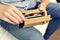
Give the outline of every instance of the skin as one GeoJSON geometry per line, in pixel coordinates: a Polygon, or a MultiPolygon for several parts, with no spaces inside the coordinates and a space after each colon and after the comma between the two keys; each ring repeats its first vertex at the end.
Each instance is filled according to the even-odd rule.
{"type": "Polygon", "coordinates": [[[38,7],[39,10],[43,10],[45,13],[46,16],[47,14],[46,8],[50,1],[51,0],[41,0],[41,3],[38,7]]]}
{"type": "Polygon", "coordinates": [[[0,5],[0,19],[1,19],[8,22],[12,24],[17,24],[22,23],[25,19],[26,18],[22,15],[21,11],[18,10],[15,6],[9,5],[0,5]]]}
{"type": "MultiPolygon", "coordinates": [[[[0,19],[1,19],[12,24],[16,24],[23,23],[23,22],[25,19],[25,18],[22,13],[22,12],[18,10],[15,6],[11,5],[4,5],[0,4],[0,19]]],[[[44,10],[47,16],[47,13],[46,8],[49,3],[49,0],[41,0],[41,4],[38,6],[38,10],[44,10]]]]}

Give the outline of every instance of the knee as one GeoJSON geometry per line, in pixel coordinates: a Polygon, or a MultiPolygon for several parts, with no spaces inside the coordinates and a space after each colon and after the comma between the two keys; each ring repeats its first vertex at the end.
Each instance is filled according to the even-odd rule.
{"type": "Polygon", "coordinates": [[[37,31],[34,27],[29,27],[31,28],[27,28],[20,31],[20,39],[23,40],[44,40],[44,39],[41,33],[37,31]]]}
{"type": "Polygon", "coordinates": [[[48,14],[50,14],[52,18],[60,18],[60,3],[51,3],[47,6],[47,10],[48,14]],[[53,7],[53,5],[54,5],[54,6],[53,7]]]}
{"type": "Polygon", "coordinates": [[[44,39],[41,33],[36,33],[38,32],[31,34],[30,38],[28,39],[31,40],[44,40],[44,39]]]}

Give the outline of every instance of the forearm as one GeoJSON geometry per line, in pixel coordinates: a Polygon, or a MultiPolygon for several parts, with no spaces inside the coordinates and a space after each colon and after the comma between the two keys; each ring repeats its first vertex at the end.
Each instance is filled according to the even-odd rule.
{"type": "Polygon", "coordinates": [[[2,8],[6,6],[2,4],[0,4],[0,20],[2,16],[2,10],[5,8],[2,8]]]}
{"type": "Polygon", "coordinates": [[[0,4],[0,20],[2,15],[1,13],[1,10],[2,4],[0,4]]]}
{"type": "Polygon", "coordinates": [[[50,1],[51,0],[41,0],[41,4],[39,4],[46,8],[50,1]]]}

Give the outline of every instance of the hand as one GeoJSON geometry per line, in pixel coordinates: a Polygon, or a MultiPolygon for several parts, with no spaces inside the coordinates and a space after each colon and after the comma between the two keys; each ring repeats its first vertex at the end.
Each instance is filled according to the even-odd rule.
{"type": "Polygon", "coordinates": [[[9,5],[0,5],[0,19],[1,19],[8,22],[12,24],[17,24],[22,23],[25,19],[26,18],[22,15],[21,11],[18,10],[15,6],[9,5]]]}
{"type": "Polygon", "coordinates": [[[39,10],[43,10],[45,12],[45,16],[47,16],[47,12],[45,7],[43,5],[39,5],[38,8],[39,10]]]}

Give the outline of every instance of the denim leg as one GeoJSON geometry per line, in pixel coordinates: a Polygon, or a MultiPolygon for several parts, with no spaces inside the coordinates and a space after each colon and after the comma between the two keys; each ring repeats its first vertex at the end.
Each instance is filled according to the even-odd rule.
{"type": "Polygon", "coordinates": [[[51,34],[55,32],[59,27],[60,29],[60,19],[55,19],[51,20],[48,26],[45,34],[44,37],[46,40],[51,36],[51,34]]]}
{"type": "Polygon", "coordinates": [[[41,33],[33,27],[24,28],[20,28],[16,25],[13,25],[6,22],[2,20],[1,21],[0,25],[4,27],[2,28],[4,28],[15,37],[20,40],[44,40],[44,39],[41,33]]]}
{"type": "Polygon", "coordinates": [[[19,40],[17,38],[12,35],[7,31],[0,25],[0,40],[19,40]]]}
{"type": "Polygon", "coordinates": [[[51,3],[47,6],[47,10],[48,14],[50,14],[52,18],[52,19],[49,24],[45,34],[44,38],[47,39],[51,36],[51,34],[59,28],[60,28],[60,3],[51,3]]]}
{"type": "Polygon", "coordinates": [[[60,18],[60,3],[51,3],[47,6],[46,10],[47,9],[48,14],[50,14],[53,19],[56,18],[60,18]]]}

